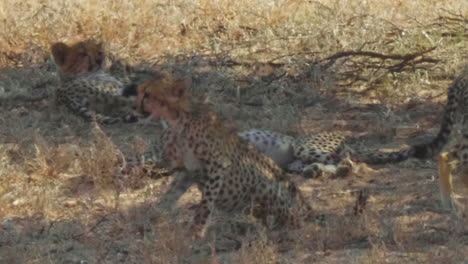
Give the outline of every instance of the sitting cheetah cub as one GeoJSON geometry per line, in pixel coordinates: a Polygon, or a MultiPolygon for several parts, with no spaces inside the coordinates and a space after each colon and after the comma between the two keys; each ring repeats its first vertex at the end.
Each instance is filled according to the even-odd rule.
{"type": "Polygon", "coordinates": [[[138,86],[136,99],[134,107],[139,113],[156,118],[165,120],[168,126],[161,138],[162,148],[162,165],[172,169],[179,169],[185,171],[184,176],[178,176],[177,183],[170,187],[168,194],[173,191],[183,192],[194,182],[202,192],[202,199],[197,209],[191,229],[193,235],[199,238],[204,236],[206,226],[214,210],[217,209],[226,212],[250,212],[269,228],[288,226],[297,226],[303,218],[309,216],[312,211],[301,192],[293,182],[289,181],[281,168],[270,158],[260,153],[257,149],[224,125],[220,117],[212,110],[210,106],[188,95],[187,89],[191,84],[191,79],[178,79],[168,73],[163,72],[144,82],[138,86]]]}

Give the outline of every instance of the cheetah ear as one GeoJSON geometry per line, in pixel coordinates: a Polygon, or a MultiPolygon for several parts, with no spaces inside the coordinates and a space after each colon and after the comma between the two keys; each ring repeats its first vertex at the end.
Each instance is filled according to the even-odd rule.
{"type": "Polygon", "coordinates": [[[65,63],[65,59],[68,53],[70,48],[65,44],[62,42],[57,42],[51,46],[51,50],[55,63],[59,65],[60,66],[64,64],[65,63]]]}
{"type": "Polygon", "coordinates": [[[192,83],[192,79],[190,78],[186,78],[182,79],[176,80],[172,89],[172,97],[174,97],[174,99],[179,99],[185,96],[186,90],[190,88],[192,83]]]}

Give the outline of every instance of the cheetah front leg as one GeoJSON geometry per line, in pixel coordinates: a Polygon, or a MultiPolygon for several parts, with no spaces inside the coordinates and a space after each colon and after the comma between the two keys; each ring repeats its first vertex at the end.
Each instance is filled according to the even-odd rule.
{"type": "MultiPolygon", "coordinates": [[[[451,163],[453,159],[453,152],[443,152],[438,158],[438,164],[439,184],[441,199],[443,208],[449,209],[454,212],[458,215],[463,211],[464,207],[461,203],[456,200],[456,196],[453,192],[452,183],[452,172],[453,168],[451,163]]],[[[463,177],[464,182],[468,187],[466,180],[467,176],[463,177]]]]}
{"type": "Polygon", "coordinates": [[[65,106],[73,113],[81,117],[87,121],[97,121],[98,123],[111,124],[117,123],[120,119],[112,118],[108,118],[95,112],[95,111],[91,110],[89,100],[86,98],[70,98],[70,96],[66,96],[62,95],[61,98],[60,103],[65,106]]]}
{"type": "Polygon", "coordinates": [[[199,185],[201,189],[202,193],[202,200],[198,206],[190,232],[193,239],[200,239],[204,238],[207,225],[215,208],[215,202],[217,201],[218,195],[222,185],[222,180],[227,174],[226,168],[219,168],[219,169],[210,171],[210,175],[199,185]]]}
{"type": "Polygon", "coordinates": [[[139,121],[135,116],[128,115],[122,118],[120,117],[111,117],[97,113],[91,109],[89,99],[87,98],[75,98],[71,96],[63,95],[59,95],[59,103],[66,106],[71,112],[81,117],[87,121],[95,121],[101,124],[113,124],[121,122],[127,122],[129,123],[139,121]]]}
{"type": "Polygon", "coordinates": [[[174,172],[174,178],[171,184],[166,192],[162,196],[156,206],[157,208],[168,209],[173,209],[175,204],[186,191],[195,183],[196,183],[196,179],[201,172],[195,171],[192,172],[184,170],[174,172]]]}

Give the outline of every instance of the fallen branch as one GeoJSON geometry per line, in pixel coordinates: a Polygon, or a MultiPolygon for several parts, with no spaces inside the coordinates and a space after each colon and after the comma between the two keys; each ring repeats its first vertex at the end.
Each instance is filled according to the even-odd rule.
{"type": "MultiPolygon", "coordinates": [[[[387,55],[374,52],[366,51],[346,51],[337,53],[326,58],[318,61],[317,63],[321,63],[325,61],[330,61],[325,64],[326,68],[330,67],[333,64],[339,59],[341,58],[355,56],[361,56],[365,57],[376,58],[384,60],[402,60],[401,65],[403,65],[414,59],[432,51],[436,49],[436,46],[429,49],[419,52],[404,55],[396,54],[387,55]]],[[[433,61],[435,59],[430,59],[433,61]]]]}
{"type": "Polygon", "coordinates": [[[354,85],[357,83],[363,83],[365,87],[360,93],[365,94],[375,88],[375,84],[381,82],[383,78],[389,74],[394,74],[410,70],[413,71],[417,69],[425,69],[427,64],[435,64],[441,61],[438,59],[432,58],[425,55],[438,48],[435,46],[425,50],[406,54],[385,54],[369,51],[364,51],[360,50],[354,51],[345,51],[337,53],[312,63],[326,70],[336,63],[340,58],[342,63],[347,70],[346,72],[339,72],[337,75],[340,82],[339,86],[346,87],[354,85]]]}

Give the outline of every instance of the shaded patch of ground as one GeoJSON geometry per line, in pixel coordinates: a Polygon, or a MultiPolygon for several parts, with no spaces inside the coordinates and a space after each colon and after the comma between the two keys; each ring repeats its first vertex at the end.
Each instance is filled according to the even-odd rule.
{"type": "MultiPolygon", "coordinates": [[[[468,244],[467,219],[458,219],[440,207],[435,162],[410,160],[399,164],[362,169],[348,178],[307,180],[293,176],[317,212],[326,216],[325,225],[308,224],[300,230],[291,231],[292,242],[278,242],[279,234],[262,234],[248,242],[220,236],[216,242],[206,244],[189,241],[185,236],[186,227],[192,213],[191,209],[201,197],[194,187],[178,203],[180,210],[174,215],[155,211],[153,206],[171,179],[150,179],[138,171],[121,178],[115,168],[119,153],[125,156],[143,152],[161,133],[161,126],[153,121],[135,125],[125,124],[97,128],[53,105],[51,94],[57,83],[51,69],[43,65],[36,69],[11,69],[2,72],[1,87],[8,87],[1,96],[0,174],[0,262],[13,263],[309,263],[400,263],[463,263],[468,260],[468,244]],[[353,210],[359,190],[365,190],[369,197],[361,215],[354,215],[353,210]],[[241,249],[222,251],[222,243],[232,246],[244,245],[241,249]]],[[[360,142],[370,148],[399,149],[418,140],[415,136],[437,133],[442,104],[430,101],[410,102],[392,107],[371,102],[366,98],[332,95],[320,86],[311,86],[312,80],[305,79],[299,82],[293,78],[283,77],[272,80],[253,75],[242,75],[228,66],[213,68],[188,62],[177,65],[163,65],[159,68],[170,67],[194,78],[192,93],[208,93],[214,106],[241,129],[262,128],[293,134],[303,134],[337,130],[356,136],[360,142]]]]}

